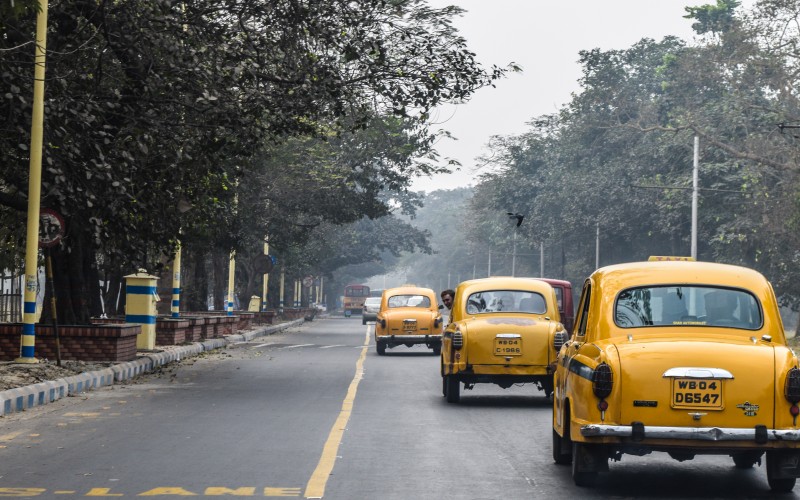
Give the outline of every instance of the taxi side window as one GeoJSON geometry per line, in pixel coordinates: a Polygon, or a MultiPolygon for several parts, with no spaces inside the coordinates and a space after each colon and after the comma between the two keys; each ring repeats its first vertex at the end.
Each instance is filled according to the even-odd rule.
{"type": "Polygon", "coordinates": [[[591,294],[591,285],[587,283],[584,288],[581,298],[578,315],[577,322],[576,335],[580,337],[584,337],[586,333],[586,329],[588,320],[588,313],[591,294]]]}

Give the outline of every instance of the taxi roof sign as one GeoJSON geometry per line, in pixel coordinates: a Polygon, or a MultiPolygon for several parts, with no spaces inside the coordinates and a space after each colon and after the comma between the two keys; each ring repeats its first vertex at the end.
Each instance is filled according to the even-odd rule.
{"type": "Polygon", "coordinates": [[[647,261],[696,261],[696,259],[692,257],[688,256],[650,256],[647,261]]]}

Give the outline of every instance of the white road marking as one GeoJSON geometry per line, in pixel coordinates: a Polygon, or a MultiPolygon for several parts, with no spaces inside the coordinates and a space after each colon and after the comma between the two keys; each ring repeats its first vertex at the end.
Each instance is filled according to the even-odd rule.
{"type": "Polygon", "coordinates": [[[282,347],[279,349],[289,349],[302,347],[313,346],[316,344],[301,344],[299,345],[294,345],[282,347]]]}

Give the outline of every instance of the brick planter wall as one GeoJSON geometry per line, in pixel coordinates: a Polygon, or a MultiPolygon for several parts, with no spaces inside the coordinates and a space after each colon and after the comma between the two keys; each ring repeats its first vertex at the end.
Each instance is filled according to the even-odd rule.
{"type": "MultiPolygon", "coordinates": [[[[62,325],[58,327],[60,342],[61,360],[94,361],[109,361],[120,362],[136,360],[136,339],[141,330],[140,324],[123,324],[79,325],[62,325]]],[[[0,361],[12,361],[20,356],[20,342],[22,325],[19,323],[0,324],[0,361]]],[[[35,347],[35,357],[56,360],[56,349],[52,326],[36,324],[35,329],[36,336],[35,347]]]]}
{"type": "Polygon", "coordinates": [[[309,317],[313,319],[316,311],[312,308],[284,308],[281,315],[283,319],[288,320],[292,320],[309,317]]]}
{"type": "Polygon", "coordinates": [[[261,311],[253,313],[254,315],[253,322],[256,324],[273,324],[274,318],[276,314],[274,310],[270,310],[266,311],[261,311]]]}
{"type": "Polygon", "coordinates": [[[190,321],[178,318],[157,318],[156,323],[156,345],[175,345],[184,343],[186,338],[186,330],[190,328],[190,321]]]}
{"type": "Polygon", "coordinates": [[[220,316],[206,316],[205,319],[206,321],[203,328],[202,337],[204,339],[216,338],[216,325],[218,324],[220,316]]]}
{"type": "Polygon", "coordinates": [[[248,330],[253,322],[254,322],[255,312],[240,311],[235,313],[238,318],[238,322],[236,324],[234,329],[238,331],[248,330]]]}
{"type": "Polygon", "coordinates": [[[203,333],[207,318],[199,316],[182,316],[181,319],[188,321],[188,325],[185,331],[185,342],[197,342],[203,339],[203,333]]]}
{"type": "Polygon", "coordinates": [[[237,316],[224,316],[219,318],[219,320],[215,326],[215,338],[219,338],[224,336],[233,334],[237,327],[239,319],[237,316]]]}

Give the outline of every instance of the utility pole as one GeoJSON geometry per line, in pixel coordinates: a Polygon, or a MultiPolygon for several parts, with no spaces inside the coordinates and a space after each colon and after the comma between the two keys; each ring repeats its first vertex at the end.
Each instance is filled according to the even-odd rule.
{"type": "Polygon", "coordinates": [[[595,267],[596,269],[599,268],[599,257],[600,253],[599,248],[599,239],[600,235],[599,226],[599,222],[596,222],[596,241],[595,262],[596,260],[595,267]]]}
{"type": "Polygon", "coordinates": [[[513,277],[515,276],[515,272],[516,250],[516,242],[517,230],[515,227],[513,235],[512,254],[512,265],[511,276],[513,277]]]}
{"type": "Polygon", "coordinates": [[[43,142],[45,75],[48,0],[39,3],[40,9],[37,16],[36,27],[35,59],[32,110],[31,139],[29,169],[26,239],[24,307],[22,331],[20,341],[20,356],[14,362],[33,364],[38,362],[35,355],[36,292],[38,287],[38,260],[39,226],[41,191],[41,174],[43,142]]]}
{"type": "Polygon", "coordinates": [[[544,241],[540,242],[540,277],[544,278],[544,247],[543,242],[544,241]]]}
{"type": "Polygon", "coordinates": [[[695,135],[694,140],[693,171],[692,207],[691,236],[691,257],[696,260],[697,258],[697,247],[698,203],[699,166],[699,136],[695,135]]]}

